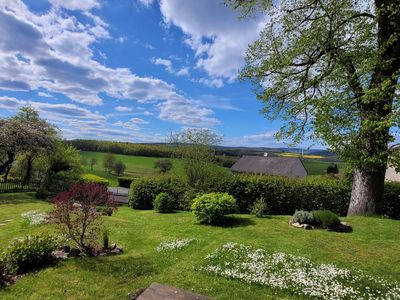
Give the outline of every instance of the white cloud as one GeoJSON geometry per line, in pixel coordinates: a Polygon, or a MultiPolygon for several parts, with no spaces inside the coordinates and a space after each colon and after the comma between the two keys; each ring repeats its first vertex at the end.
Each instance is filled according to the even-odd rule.
{"type": "Polygon", "coordinates": [[[159,58],[154,58],[151,60],[155,65],[159,65],[164,66],[165,70],[171,74],[178,76],[188,76],[189,74],[189,68],[187,67],[182,67],[181,69],[177,70],[174,69],[173,65],[171,60],[159,58]]]}
{"type": "MultiPolygon", "coordinates": [[[[208,0],[197,1],[177,0],[160,0],[160,8],[164,18],[164,22],[168,25],[174,25],[180,28],[188,37],[185,42],[188,45],[194,50],[197,61],[196,66],[204,71],[213,78],[223,78],[232,81],[237,77],[238,70],[243,66],[244,62],[243,58],[248,45],[257,39],[258,35],[264,24],[264,20],[260,17],[245,21],[238,19],[238,14],[230,8],[225,6],[222,1],[208,0]]],[[[202,82],[207,84],[207,80],[202,82]]]]}
{"type": "Polygon", "coordinates": [[[125,37],[119,37],[115,40],[118,42],[122,44],[123,43],[127,40],[127,37],[123,36],[125,37]]]}
{"type": "Polygon", "coordinates": [[[138,0],[141,4],[148,8],[151,6],[154,1],[155,0],[138,0]]]}
{"type": "Polygon", "coordinates": [[[122,112],[128,112],[132,111],[132,108],[123,106],[118,106],[114,109],[117,111],[122,112]]]}
{"type": "Polygon", "coordinates": [[[131,118],[130,121],[131,122],[135,124],[149,124],[149,122],[140,118],[131,118]]]}
{"type": "Polygon", "coordinates": [[[51,94],[43,92],[38,92],[38,96],[43,97],[52,98],[53,96],[51,94]]]}
{"type": "Polygon", "coordinates": [[[198,82],[210,87],[213,87],[220,88],[224,86],[223,80],[220,78],[208,79],[204,78],[200,78],[198,81],[198,82]]]}
{"type": "Polygon", "coordinates": [[[91,9],[100,7],[100,0],[49,0],[49,1],[53,6],[57,7],[61,7],[70,10],[77,10],[86,11],[91,10],[91,9]]]}
{"type": "MultiPolygon", "coordinates": [[[[75,1],[63,2],[54,0],[53,4],[64,8],[86,10],[84,14],[89,18],[90,23],[84,23],[76,17],[56,9],[52,9],[40,15],[31,12],[22,1],[10,1],[0,0],[0,89],[30,91],[42,88],[48,91],[62,94],[77,102],[89,105],[101,105],[103,101],[98,94],[103,93],[112,98],[134,100],[142,103],[147,102],[154,103],[155,107],[161,109],[159,118],[175,122],[179,122],[183,125],[191,124],[199,120],[203,122],[210,120],[212,124],[218,123],[216,119],[212,117],[213,111],[205,108],[198,104],[193,105],[194,101],[181,95],[174,86],[162,80],[151,77],[141,77],[134,74],[127,68],[110,68],[103,65],[94,59],[94,44],[105,38],[110,38],[108,31],[108,25],[100,18],[87,10],[100,6],[98,1],[79,2],[75,1]],[[186,106],[191,106],[190,115],[182,118],[180,109],[187,110],[186,106]],[[170,105],[178,99],[184,104],[182,108],[177,105],[170,105]]],[[[179,69],[180,74],[184,75],[187,71],[179,69]]]]}

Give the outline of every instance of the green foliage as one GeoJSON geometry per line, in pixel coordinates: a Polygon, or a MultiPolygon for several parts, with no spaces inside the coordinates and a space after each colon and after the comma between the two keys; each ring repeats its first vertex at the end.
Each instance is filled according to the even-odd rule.
{"type": "Polygon", "coordinates": [[[113,167],[113,171],[118,175],[116,176],[119,176],[124,173],[125,169],[126,169],[126,165],[121,161],[117,161],[117,163],[116,161],[113,167]]]}
{"type": "Polygon", "coordinates": [[[115,156],[111,153],[107,153],[104,157],[103,160],[103,164],[104,170],[110,173],[113,171],[116,160],[115,156]]]}
{"type": "Polygon", "coordinates": [[[107,188],[109,185],[109,181],[105,178],[91,174],[82,174],[80,180],[81,182],[86,183],[94,183],[106,186],[107,188]]]}
{"type": "Polygon", "coordinates": [[[339,172],[339,170],[337,164],[335,164],[331,163],[328,167],[326,171],[328,175],[329,174],[338,174],[339,172]]]}
{"type": "Polygon", "coordinates": [[[3,259],[7,267],[8,273],[22,273],[33,269],[38,268],[53,262],[54,258],[51,253],[58,247],[57,239],[53,236],[42,234],[43,235],[29,236],[19,239],[15,239],[8,247],[5,251],[3,259]]]}
{"type": "Polygon", "coordinates": [[[174,209],[178,209],[178,203],[180,203],[183,196],[188,187],[186,182],[182,179],[177,177],[171,176],[150,176],[136,179],[131,185],[130,189],[129,198],[129,206],[135,209],[153,209],[153,201],[159,193],[165,192],[175,199],[176,207],[175,205],[174,209]]]}
{"type": "Polygon", "coordinates": [[[180,202],[179,203],[179,209],[186,211],[190,211],[194,199],[199,195],[199,191],[195,190],[197,189],[191,188],[189,187],[184,193],[182,198],[180,202]]]}
{"type": "Polygon", "coordinates": [[[118,177],[118,186],[121,187],[130,188],[131,184],[135,179],[134,177],[118,177]]]}
{"type": "Polygon", "coordinates": [[[301,210],[296,210],[292,218],[292,221],[301,224],[314,224],[314,216],[312,212],[301,210]]]}
{"type": "Polygon", "coordinates": [[[44,179],[41,188],[45,190],[50,194],[53,195],[61,191],[67,190],[71,185],[79,181],[82,170],[80,162],[80,156],[79,151],[72,146],[66,145],[59,141],[56,145],[55,151],[50,155],[44,158],[41,162],[43,167],[44,179]]]}
{"type": "Polygon", "coordinates": [[[269,214],[269,208],[263,197],[260,197],[260,198],[256,200],[251,208],[251,209],[250,213],[255,216],[258,217],[263,217],[269,214]]]}
{"type": "Polygon", "coordinates": [[[215,162],[215,155],[214,146],[218,144],[221,140],[220,136],[214,132],[208,129],[201,129],[189,128],[178,132],[172,133],[170,139],[170,143],[176,146],[176,151],[178,156],[184,158],[184,167],[187,179],[190,186],[193,187],[203,184],[207,178],[207,170],[211,163],[215,162]]]}
{"type": "Polygon", "coordinates": [[[223,223],[226,215],[236,212],[236,201],[234,197],[226,193],[209,193],[196,197],[194,200],[191,208],[198,221],[205,224],[216,224],[223,223]]]}
{"type": "Polygon", "coordinates": [[[167,159],[160,159],[162,160],[157,160],[154,165],[154,168],[159,170],[158,171],[161,173],[166,173],[172,169],[172,164],[171,160],[167,159]]]}
{"type": "Polygon", "coordinates": [[[385,185],[384,198],[384,202],[383,213],[387,216],[393,219],[400,220],[400,183],[398,182],[386,182],[385,185]]]}
{"type": "Polygon", "coordinates": [[[168,213],[173,212],[175,207],[176,207],[176,204],[174,200],[168,193],[162,192],[157,195],[153,202],[153,208],[160,213],[168,213]]]}
{"type": "Polygon", "coordinates": [[[338,226],[340,225],[340,220],[338,216],[334,213],[332,211],[326,210],[319,210],[315,211],[311,211],[314,218],[314,224],[326,229],[334,229],[338,226]]]}
{"type": "Polygon", "coordinates": [[[104,249],[108,249],[109,247],[109,230],[106,228],[104,228],[102,232],[103,248],[104,249]]]}

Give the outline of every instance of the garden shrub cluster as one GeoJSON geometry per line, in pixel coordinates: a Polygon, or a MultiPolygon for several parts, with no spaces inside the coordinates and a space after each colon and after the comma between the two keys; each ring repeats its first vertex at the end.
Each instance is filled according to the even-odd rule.
{"type": "Polygon", "coordinates": [[[30,236],[20,239],[16,239],[10,243],[10,244],[5,250],[0,258],[0,273],[2,273],[3,278],[9,274],[20,274],[49,264],[54,262],[54,258],[51,253],[57,248],[58,244],[57,240],[54,236],[43,234],[42,235],[30,236]]]}
{"type": "Polygon", "coordinates": [[[301,210],[296,210],[292,218],[292,220],[294,223],[305,224],[313,224],[314,222],[314,216],[312,212],[301,210]]]}
{"type": "Polygon", "coordinates": [[[135,178],[133,177],[118,177],[118,183],[119,187],[131,188],[130,187],[132,182],[133,182],[135,178]]]}
{"type": "Polygon", "coordinates": [[[312,225],[326,229],[334,229],[340,227],[340,219],[336,214],[331,211],[327,210],[318,210],[309,212],[302,210],[296,210],[291,220],[300,224],[308,224],[312,225]]]}
{"type": "Polygon", "coordinates": [[[226,193],[209,193],[196,197],[194,200],[191,208],[198,221],[203,224],[218,224],[223,223],[226,215],[234,213],[237,211],[236,202],[235,198],[230,195],[226,193]]]}
{"type": "Polygon", "coordinates": [[[176,207],[174,199],[168,194],[164,192],[163,192],[159,194],[158,194],[154,200],[153,203],[154,210],[155,210],[161,213],[168,213],[173,212],[176,207]]]}
{"type": "MultiPolygon", "coordinates": [[[[198,195],[213,192],[227,193],[236,199],[238,208],[241,213],[249,213],[258,199],[263,198],[268,208],[268,213],[274,215],[292,215],[298,209],[309,211],[316,210],[329,210],[340,216],[346,215],[351,195],[351,183],[346,180],[334,179],[326,177],[310,177],[303,179],[296,179],[274,176],[224,174],[224,176],[214,177],[196,188],[189,187],[184,179],[169,176],[147,177],[141,178],[135,181],[131,188],[129,205],[134,208],[145,209],[152,209],[152,203],[158,193],[165,192],[171,195],[177,202],[177,208],[188,209],[192,200],[198,195]]],[[[383,214],[394,219],[400,219],[400,183],[392,182],[387,182],[385,186],[384,205],[383,214]]]]}
{"type": "Polygon", "coordinates": [[[96,175],[90,174],[82,174],[81,176],[81,180],[79,180],[83,183],[93,183],[102,185],[106,187],[110,186],[109,185],[109,181],[105,178],[96,175]]]}
{"type": "Polygon", "coordinates": [[[135,209],[153,209],[153,202],[158,194],[164,192],[169,194],[174,200],[174,209],[179,209],[179,204],[182,200],[184,194],[188,187],[187,183],[183,179],[173,176],[151,176],[147,177],[143,177],[139,178],[132,183],[131,188],[129,195],[128,202],[129,206],[135,209]]]}

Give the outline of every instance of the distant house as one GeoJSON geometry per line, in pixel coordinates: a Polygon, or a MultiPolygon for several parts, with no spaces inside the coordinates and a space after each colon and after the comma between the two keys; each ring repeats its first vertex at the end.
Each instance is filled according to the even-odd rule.
{"type": "Polygon", "coordinates": [[[400,173],[396,172],[396,171],[394,167],[388,167],[386,171],[385,178],[385,180],[390,181],[400,181],[400,173]]]}
{"type": "Polygon", "coordinates": [[[299,158],[281,157],[257,156],[242,156],[231,168],[231,172],[242,173],[262,174],[271,175],[277,175],[291,177],[303,177],[307,176],[307,172],[303,164],[299,158]]]}

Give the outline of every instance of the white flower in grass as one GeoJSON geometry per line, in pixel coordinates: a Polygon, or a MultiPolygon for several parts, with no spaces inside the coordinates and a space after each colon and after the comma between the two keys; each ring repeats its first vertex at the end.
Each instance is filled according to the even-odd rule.
{"type": "Polygon", "coordinates": [[[164,242],[163,242],[157,246],[156,251],[158,252],[169,251],[178,250],[187,247],[190,243],[194,241],[196,239],[174,239],[176,240],[172,240],[164,242]]]}
{"type": "Polygon", "coordinates": [[[38,211],[29,211],[24,213],[23,214],[22,212],[21,217],[29,223],[29,225],[39,225],[45,223],[46,223],[47,215],[46,213],[38,211]]]}
{"type": "Polygon", "coordinates": [[[308,258],[282,253],[275,253],[271,254],[262,249],[257,249],[234,243],[227,243],[207,257],[205,265],[198,269],[221,276],[241,280],[248,283],[255,283],[289,291],[294,294],[303,295],[313,298],[333,299],[400,299],[400,286],[396,283],[390,283],[381,278],[377,278],[361,272],[352,272],[346,269],[342,269],[330,264],[314,264],[308,258]]]}

